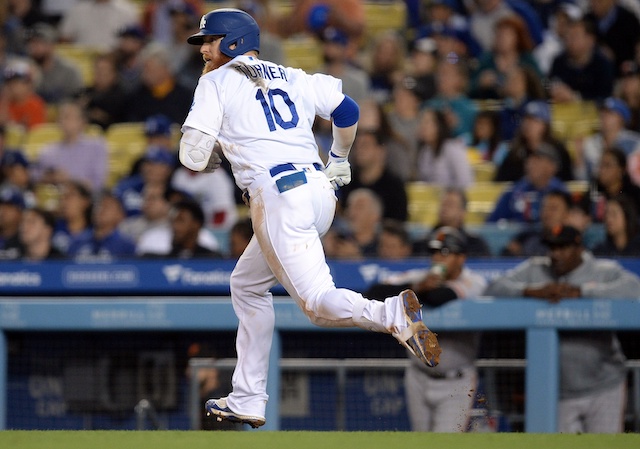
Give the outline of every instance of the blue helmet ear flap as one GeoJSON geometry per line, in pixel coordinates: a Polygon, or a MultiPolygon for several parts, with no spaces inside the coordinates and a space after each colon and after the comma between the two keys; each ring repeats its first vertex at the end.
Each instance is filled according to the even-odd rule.
{"type": "Polygon", "coordinates": [[[260,32],[259,27],[255,20],[247,13],[238,9],[228,8],[222,8],[210,12],[204,15],[200,22],[200,31],[187,39],[188,43],[194,45],[203,45],[205,36],[221,36],[223,37],[220,43],[220,51],[231,58],[245,53],[252,50],[259,51],[259,36],[260,32]]]}

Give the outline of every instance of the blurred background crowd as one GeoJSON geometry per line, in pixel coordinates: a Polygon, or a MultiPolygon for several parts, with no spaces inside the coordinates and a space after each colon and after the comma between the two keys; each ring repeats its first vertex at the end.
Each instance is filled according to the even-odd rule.
{"type": "MultiPolygon", "coordinates": [[[[373,258],[400,259],[426,255],[429,231],[440,226],[454,226],[467,236],[470,257],[523,257],[545,253],[542,232],[567,223],[585,233],[585,243],[596,255],[640,257],[640,3],[635,0],[247,0],[220,2],[195,0],[7,0],[0,3],[0,254],[2,260],[76,259],[102,261],[125,257],[238,258],[252,234],[247,211],[227,165],[211,174],[193,173],[176,162],[180,129],[203,67],[199,47],[186,44],[186,37],[197,31],[202,13],[220,7],[238,7],[253,15],[261,26],[261,58],[341,78],[344,92],[360,103],[361,121],[351,156],[354,182],[339,191],[339,214],[325,241],[327,257],[349,259],[373,258]]],[[[331,143],[331,124],[318,118],[315,127],[320,155],[325,158],[331,143]]]]}

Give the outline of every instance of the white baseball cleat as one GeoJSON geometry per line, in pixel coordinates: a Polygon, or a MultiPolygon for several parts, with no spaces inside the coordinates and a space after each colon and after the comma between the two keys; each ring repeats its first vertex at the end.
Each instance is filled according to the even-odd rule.
{"type": "Polygon", "coordinates": [[[436,334],[430,331],[424,323],[422,319],[422,312],[421,305],[415,294],[412,290],[404,290],[399,296],[403,303],[405,318],[407,327],[400,332],[391,334],[405,347],[428,366],[433,367],[437,365],[442,351],[437,340],[436,334]]]}
{"type": "Polygon", "coordinates": [[[207,416],[214,415],[218,421],[226,420],[237,423],[248,424],[253,428],[257,428],[265,424],[266,421],[264,417],[238,414],[232,411],[227,405],[226,397],[224,398],[207,400],[205,404],[205,408],[207,412],[207,416]]]}

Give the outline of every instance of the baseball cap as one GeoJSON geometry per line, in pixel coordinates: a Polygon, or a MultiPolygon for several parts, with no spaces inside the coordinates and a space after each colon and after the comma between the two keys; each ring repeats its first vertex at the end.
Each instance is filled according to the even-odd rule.
{"type": "Polygon", "coordinates": [[[147,148],[144,158],[145,162],[146,161],[165,164],[172,167],[175,166],[175,156],[171,153],[169,149],[159,146],[151,146],[147,148]]]}
{"type": "Polygon", "coordinates": [[[121,29],[118,34],[119,37],[131,37],[139,39],[144,40],[146,36],[144,31],[142,27],[138,25],[130,25],[121,29]]]}
{"type": "Polygon", "coordinates": [[[429,6],[445,6],[455,11],[458,11],[459,7],[458,1],[456,0],[432,0],[429,2],[429,6]]]}
{"type": "Polygon", "coordinates": [[[344,46],[348,45],[349,40],[347,35],[338,29],[334,27],[328,27],[323,30],[321,36],[321,40],[326,43],[335,43],[344,46]]]}
{"type": "Polygon", "coordinates": [[[156,136],[160,135],[169,136],[171,135],[171,120],[167,116],[160,114],[156,114],[148,117],[145,121],[144,125],[144,129],[145,135],[150,136],[156,136]]]}
{"type": "Polygon", "coordinates": [[[444,226],[438,228],[432,232],[429,238],[428,247],[430,251],[438,251],[447,250],[452,253],[467,253],[467,238],[457,229],[450,226],[444,226]]]}
{"type": "Polygon", "coordinates": [[[582,234],[575,228],[568,225],[558,225],[544,231],[543,232],[542,242],[548,246],[557,246],[580,245],[582,242],[582,234]]]}
{"type": "Polygon", "coordinates": [[[584,16],[584,12],[577,4],[570,0],[562,0],[558,5],[555,11],[556,13],[560,12],[565,14],[572,22],[580,21],[584,16]]]}
{"type": "Polygon", "coordinates": [[[36,39],[51,43],[55,43],[57,40],[57,31],[52,25],[45,23],[40,22],[35,24],[31,27],[26,30],[26,40],[29,41],[36,39]]]}
{"type": "Polygon", "coordinates": [[[9,63],[5,68],[3,72],[3,77],[5,81],[17,79],[32,80],[32,73],[31,68],[28,62],[23,60],[14,60],[9,63]]]}
{"type": "Polygon", "coordinates": [[[549,143],[543,142],[529,155],[534,156],[544,157],[553,161],[554,163],[559,164],[560,160],[557,150],[551,145],[549,143]]]}
{"type": "Polygon", "coordinates": [[[22,194],[18,189],[11,187],[6,187],[0,191],[0,204],[11,204],[16,206],[22,209],[25,207],[25,202],[24,198],[22,194]]]}
{"type": "Polygon", "coordinates": [[[525,107],[524,111],[524,115],[527,116],[539,119],[548,124],[550,123],[551,119],[551,113],[549,105],[543,101],[536,100],[528,103],[525,107]]]}
{"type": "Polygon", "coordinates": [[[437,49],[437,43],[433,38],[427,37],[416,39],[413,45],[413,50],[423,53],[434,53],[437,49]]]}
{"type": "Polygon", "coordinates": [[[631,119],[631,113],[628,107],[624,101],[620,99],[613,97],[607,97],[601,105],[601,109],[606,109],[618,113],[623,119],[625,124],[629,123],[631,119]]]}
{"type": "Polygon", "coordinates": [[[179,14],[183,14],[194,18],[199,16],[199,14],[193,6],[187,3],[178,3],[170,6],[169,10],[169,14],[172,15],[179,14]]]}
{"type": "Polygon", "coordinates": [[[0,162],[0,165],[4,167],[11,166],[20,165],[24,167],[28,167],[29,163],[25,155],[21,151],[17,150],[5,150],[5,151],[0,162]]]}
{"type": "Polygon", "coordinates": [[[424,29],[426,37],[441,36],[449,37],[461,40],[459,34],[455,28],[444,23],[440,22],[433,22],[424,29]]]}

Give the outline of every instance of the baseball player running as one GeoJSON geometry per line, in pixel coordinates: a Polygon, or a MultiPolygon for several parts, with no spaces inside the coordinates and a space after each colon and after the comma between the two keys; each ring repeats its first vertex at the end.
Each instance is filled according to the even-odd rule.
{"type": "Polygon", "coordinates": [[[333,221],[337,199],[334,190],[352,181],[348,155],[355,137],[359,113],[358,105],[341,91],[341,80],[322,74],[310,75],[299,69],[285,67],[259,59],[259,27],[251,16],[239,10],[223,8],[212,11],[202,17],[199,32],[187,38],[190,44],[199,45],[205,62],[203,74],[195,91],[192,107],[183,125],[179,156],[182,164],[193,171],[212,171],[220,166],[220,150],[230,162],[237,185],[245,192],[250,208],[255,235],[238,261],[230,280],[231,299],[239,322],[236,343],[238,361],[232,379],[233,391],[227,397],[207,400],[205,408],[219,420],[225,419],[258,427],[265,423],[267,369],[274,327],[274,311],[270,289],[279,282],[314,324],[330,327],[356,327],[391,334],[428,366],[434,366],[439,362],[440,348],[435,335],[423,324],[420,304],[412,290],[407,290],[382,302],[365,299],[360,293],[336,288],[326,262],[321,239],[333,221]],[[323,167],[312,131],[315,115],[332,121],[333,142],[327,166],[323,167]]]}

